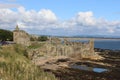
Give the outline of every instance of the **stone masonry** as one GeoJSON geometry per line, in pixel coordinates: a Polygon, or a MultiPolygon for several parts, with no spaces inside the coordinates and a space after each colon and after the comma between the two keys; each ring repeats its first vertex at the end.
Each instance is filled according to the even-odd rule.
{"type": "MultiPolygon", "coordinates": [[[[50,38],[48,42],[47,42],[40,48],[36,49],[32,51],[30,51],[31,56],[33,54],[43,55],[52,56],[60,56],[73,57],[81,59],[82,58],[88,58],[92,59],[96,58],[95,59],[99,58],[99,54],[98,56],[94,51],[94,40],[91,39],[91,40],[86,43],[76,42],[72,42],[65,39],[60,40],[62,39],[51,37],[53,38],[50,38]]],[[[29,34],[24,31],[19,29],[17,25],[16,28],[13,32],[13,39],[16,44],[19,44],[27,46],[31,45],[30,38],[29,34]]],[[[38,43],[40,42],[36,43],[36,44],[40,44],[38,43]]]]}
{"type": "Polygon", "coordinates": [[[17,24],[15,31],[14,29],[13,34],[13,41],[17,44],[26,45],[24,46],[29,46],[30,44],[30,39],[29,34],[24,31],[19,29],[17,24]]]}

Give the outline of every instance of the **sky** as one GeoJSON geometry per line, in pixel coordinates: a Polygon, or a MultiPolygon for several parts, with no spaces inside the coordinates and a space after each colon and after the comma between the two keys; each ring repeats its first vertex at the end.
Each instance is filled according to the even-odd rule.
{"type": "Polygon", "coordinates": [[[120,4],[120,0],[76,0],[0,0],[0,28],[3,29],[14,30],[17,24],[18,25],[20,29],[24,30],[31,34],[48,35],[68,36],[94,35],[99,35],[106,36],[104,35],[111,36],[119,36],[120,38],[120,4]]]}

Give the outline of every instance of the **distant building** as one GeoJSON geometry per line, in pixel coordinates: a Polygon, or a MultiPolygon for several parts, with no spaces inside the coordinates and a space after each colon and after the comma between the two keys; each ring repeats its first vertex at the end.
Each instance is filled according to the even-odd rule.
{"type": "Polygon", "coordinates": [[[31,45],[30,44],[30,38],[29,34],[24,31],[19,29],[18,24],[13,32],[13,41],[17,44],[21,44],[27,46],[31,45]]]}

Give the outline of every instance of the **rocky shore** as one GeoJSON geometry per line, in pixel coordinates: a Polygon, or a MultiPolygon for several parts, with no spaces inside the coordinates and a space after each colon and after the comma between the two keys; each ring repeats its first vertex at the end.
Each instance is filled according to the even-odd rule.
{"type": "Polygon", "coordinates": [[[120,51],[118,50],[113,50],[101,49],[97,49],[96,47],[95,51],[100,53],[97,53],[102,56],[105,59],[95,60],[85,59],[77,60],[65,57],[64,58],[52,59],[48,61],[45,61],[47,62],[39,67],[43,68],[46,72],[51,72],[60,80],[119,80],[120,78],[120,74],[119,76],[120,70],[120,51]],[[78,66],[74,68],[69,65],[78,65],[78,66]],[[98,72],[102,69],[106,71],[104,71],[98,72]],[[98,69],[98,71],[94,71],[94,69],[98,69]],[[86,67],[87,65],[87,68],[91,68],[90,69],[86,69],[86,67]],[[82,66],[82,68],[78,68],[80,67],[82,66]]]}

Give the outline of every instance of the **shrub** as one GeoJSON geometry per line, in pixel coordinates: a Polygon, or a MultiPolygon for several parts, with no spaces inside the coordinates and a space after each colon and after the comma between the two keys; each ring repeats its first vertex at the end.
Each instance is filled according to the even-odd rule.
{"type": "Polygon", "coordinates": [[[38,41],[47,41],[48,39],[48,37],[46,36],[39,36],[38,39],[38,41]]]}

